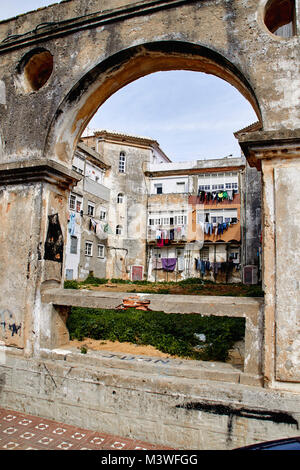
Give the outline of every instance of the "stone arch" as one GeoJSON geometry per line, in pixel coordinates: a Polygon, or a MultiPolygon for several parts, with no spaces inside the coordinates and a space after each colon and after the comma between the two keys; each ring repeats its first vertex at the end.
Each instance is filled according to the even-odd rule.
{"type": "Polygon", "coordinates": [[[196,44],[178,41],[158,41],[128,48],[117,53],[107,58],[89,71],[76,83],[61,103],[54,116],[47,135],[44,155],[69,166],[79,138],[86,126],[101,105],[117,91],[137,79],[152,73],[160,71],[181,70],[197,71],[214,75],[230,83],[249,101],[257,115],[258,121],[262,124],[262,119],[259,104],[254,91],[247,77],[231,62],[224,56],[212,49],[196,44]]]}

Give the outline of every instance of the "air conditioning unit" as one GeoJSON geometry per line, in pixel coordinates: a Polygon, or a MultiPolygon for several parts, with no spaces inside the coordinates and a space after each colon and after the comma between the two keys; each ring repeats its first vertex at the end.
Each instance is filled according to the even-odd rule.
{"type": "Polygon", "coordinates": [[[258,280],[258,270],[257,266],[253,265],[247,265],[249,266],[244,266],[243,271],[243,283],[246,284],[257,284],[258,280]]]}

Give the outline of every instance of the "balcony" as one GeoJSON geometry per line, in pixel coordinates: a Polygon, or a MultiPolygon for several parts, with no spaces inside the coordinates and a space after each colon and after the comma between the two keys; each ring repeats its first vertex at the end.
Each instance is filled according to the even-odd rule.
{"type": "Polygon", "coordinates": [[[181,242],[186,242],[187,238],[187,225],[183,225],[175,226],[173,225],[153,226],[147,225],[147,243],[158,243],[158,232],[160,231],[164,240],[168,239],[171,244],[175,244],[181,242]]]}
{"type": "Polygon", "coordinates": [[[110,199],[110,189],[108,188],[102,184],[92,180],[91,178],[85,176],[84,181],[84,190],[95,196],[100,198],[108,202],[110,199]]]}

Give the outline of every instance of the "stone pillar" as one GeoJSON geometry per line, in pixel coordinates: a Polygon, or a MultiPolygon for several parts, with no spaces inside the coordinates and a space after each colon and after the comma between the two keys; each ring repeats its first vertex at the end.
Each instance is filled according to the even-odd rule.
{"type": "Polygon", "coordinates": [[[297,193],[300,179],[300,135],[299,131],[280,133],[262,131],[240,136],[239,142],[251,166],[255,166],[262,171],[263,198],[262,205],[263,257],[263,282],[265,293],[264,322],[264,368],[265,386],[272,388],[291,390],[300,390],[300,253],[300,206],[297,193]]]}
{"type": "Polygon", "coordinates": [[[41,308],[40,295],[41,287],[52,285],[61,286],[63,278],[64,254],[64,245],[67,232],[67,214],[69,190],[78,180],[73,172],[54,162],[33,160],[24,162],[0,164],[0,218],[1,222],[0,239],[0,341],[7,346],[23,349],[26,355],[31,355],[51,334],[47,325],[47,321],[43,322],[43,313],[41,308]]]}

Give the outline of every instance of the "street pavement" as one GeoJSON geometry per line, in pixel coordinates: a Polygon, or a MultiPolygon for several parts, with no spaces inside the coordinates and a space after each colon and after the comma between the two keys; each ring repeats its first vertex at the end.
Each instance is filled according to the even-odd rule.
{"type": "Polygon", "coordinates": [[[107,434],[107,433],[88,430],[47,419],[42,418],[11,410],[0,408],[0,450],[108,450],[112,451],[125,450],[168,450],[169,448],[137,440],[107,434]]]}

